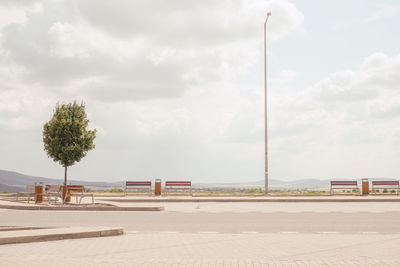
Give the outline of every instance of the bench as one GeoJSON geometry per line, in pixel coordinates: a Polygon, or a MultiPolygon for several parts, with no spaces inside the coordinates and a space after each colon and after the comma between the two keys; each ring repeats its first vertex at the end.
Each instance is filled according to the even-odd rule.
{"type": "Polygon", "coordinates": [[[376,195],[376,190],[379,189],[395,189],[398,196],[400,188],[399,181],[397,180],[392,180],[390,181],[372,181],[372,193],[375,193],[376,195]]]}
{"type": "Polygon", "coordinates": [[[26,186],[26,191],[24,192],[17,192],[16,195],[16,201],[18,201],[21,196],[27,197],[28,201],[28,203],[30,202],[30,198],[32,197],[34,201],[35,193],[35,186],[31,184],[27,185],[26,186]]]}
{"type": "Polygon", "coordinates": [[[139,191],[148,190],[148,191],[151,196],[152,182],[150,181],[126,181],[125,190],[125,197],[129,191],[137,192],[139,191]]]}
{"type": "Polygon", "coordinates": [[[62,195],[61,190],[60,192],[61,186],[59,185],[46,185],[45,187],[45,191],[43,195],[46,197],[47,197],[49,204],[51,203],[51,199],[52,197],[54,198],[54,202],[56,203],[58,198],[62,199],[62,195]]]}
{"type": "Polygon", "coordinates": [[[330,184],[330,192],[331,196],[333,194],[335,189],[354,189],[360,192],[360,189],[359,189],[357,180],[343,180],[339,181],[338,180],[334,181],[331,181],[330,184]]]}
{"type": "Polygon", "coordinates": [[[67,193],[65,194],[64,203],[67,198],[67,197],[71,197],[75,196],[76,198],[76,203],[78,203],[78,196],[79,198],[79,205],[81,202],[82,198],[86,197],[88,196],[92,198],[92,204],[94,204],[94,197],[92,193],[86,193],[83,185],[67,185],[67,193]]]}
{"type": "Polygon", "coordinates": [[[167,192],[176,191],[185,191],[191,194],[192,196],[191,181],[166,181],[164,190],[166,196],[167,192]]]}

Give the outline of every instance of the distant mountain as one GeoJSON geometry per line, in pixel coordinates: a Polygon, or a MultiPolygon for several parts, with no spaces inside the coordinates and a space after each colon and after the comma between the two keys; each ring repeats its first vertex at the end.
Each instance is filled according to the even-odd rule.
{"type": "MultiPolygon", "coordinates": [[[[45,184],[63,184],[63,179],[55,179],[36,176],[30,176],[11,171],[0,170],[0,192],[5,191],[12,192],[22,191],[27,184],[33,184],[36,182],[42,182],[45,184]]],[[[269,184],[271,188],[299,189],[312,188],[328,188],[330,185],[330,180],[307,179],[287,181],[270,179],[269,184]]],[[[260,180],[258,181],[241,182],[231,183],[193,183],[193,188],[229,188],[262,187],[264,186],[264,180],[260,180]]],[[[75,184],[80,184],[93,189],[117,188],[121,188],[125,186],[125,181],[115,182],[91,182],[79,180],[68,180],[68,183],[75,184]]],[[[375,180],[394,180],[391,178],[372,178],[375,180]]],[[[357,179],[360,185],[361,183],[361,179],[357,179]]],[[[335,180],[347,180],[339,178],[335,180]]]]}
{"type": "Polygon", "coordinates": [[[0,185],[0,193],[3,192],[7,192],[12,193],[19,192],[23,191],[24,186],[12,186],[1,184],[0,185]]]}
{"type": "MultiPolygon", "coordinates": [[[[0,191],[7,191],[12,192],[8,190],[1,190],[4,186],[9,186],[14,188],[14,187],[23,189],[27,184],[33,184],[36,182],[42,182],[45,184],[62,184],[64,179],[56,179],[48,178],[37,176],[32,176],[26,175],[11,171],[0,170],[0,182],[3,187],[0,186],[0,191]]],[[[79,184],[90,187],[104,187],[108,188],[113,187],[122,187],[124,184],[124,182],[91,182],[75,180],[68,180],[68,183],[75,184],[79,184]]]]}

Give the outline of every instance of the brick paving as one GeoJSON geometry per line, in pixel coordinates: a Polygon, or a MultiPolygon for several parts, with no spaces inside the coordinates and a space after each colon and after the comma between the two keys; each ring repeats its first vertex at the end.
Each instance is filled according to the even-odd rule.
{"type": "Polygon", "coordinates": [[[123,236],[92,239],[68,240],[37,243],[9,245],[0,246],[0,266],[400,266],[400,256],[398,252],[400,245],[400,234],[391,235],[375,234],[256,234],[184,233],[129,233],[123,236]]]}

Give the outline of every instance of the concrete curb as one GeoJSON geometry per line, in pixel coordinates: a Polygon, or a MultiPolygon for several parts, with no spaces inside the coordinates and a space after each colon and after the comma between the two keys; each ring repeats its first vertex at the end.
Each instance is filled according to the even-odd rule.
{"type": "Polygon", "coordinates": [[[0,232],[13,231],[30,230],[34,230],[49,229],[49,227],[9,227],[1,228],[0,226],[0,232]]]}
{"type": "Polygon", "coordinates": [[[295,199],[297,198],[289,199],[222,199],[214,198],[212,199],[101,199],[102,201],[115,202],[119,202],[123,203],[134,202],[140,203],[141,202],[156,202],[158,203],[163,202],[182,203],[189,202],[187,203],[194,202],[287,202],[285,203],[292,202],[297,202],[295,203],[304,202],[400,202],[400,198],[396,199],[390,198],[392,199],[370,199],[366,198],[354,199],[339,199],[341,198],[336,199],[332,198],[328,199],[295,199]]]}
{"type": "Polygon", "coordinates": [[[120,235],[124,234],[124,230],[119,228],[115,228],[113,229],[109,229],[89,231],[79,231],[71,233],[65,233],[43,234],[36,234],[30,235],[28,234],[24,236],[12,236],[12,234],[8,237],[0,237],[0,245],[12,244],[27,243],[37,242],[52,241],[70,239],[90,238],[99,237],[103,237],[120,235]]]}
{"type": "Polygon", "coordinates": [[[112,207],[108,206],[104,207],[85,207],[63,206],[56,207],[46,206],[27,206],[7,205],[0,205],[0,209],[5,209],[26,210],[49,210],[53,211],[57,210],[68,211],[163,211],[165,207],[118,207],[114,206],[112,207]]]}

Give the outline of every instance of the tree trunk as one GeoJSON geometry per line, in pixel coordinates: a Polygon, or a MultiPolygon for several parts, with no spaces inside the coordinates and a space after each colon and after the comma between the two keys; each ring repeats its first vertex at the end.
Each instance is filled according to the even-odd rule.
{"type": "Polygon", "coordinates": [[[62,195],[64,195],[63,200],[63,204],[65,204],[65,202],[67,194],[67,166],[64,166],[65,170],[64,177],[64,184],[63,191],[66,192],[62,195]]]}

